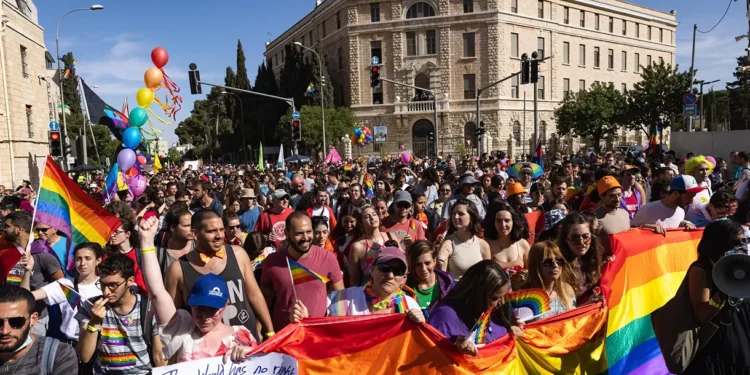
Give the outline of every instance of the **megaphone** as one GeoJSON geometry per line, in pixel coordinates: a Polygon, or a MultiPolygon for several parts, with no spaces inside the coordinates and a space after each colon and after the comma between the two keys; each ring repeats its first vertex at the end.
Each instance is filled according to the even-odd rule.
{"type": "Polygon", "coordinates": [[[712,273],[713,282],[719,290],[728,296],[736,298],[750,298],[750,255],[742,251],[730,251],[715,264],[712,273]]]}

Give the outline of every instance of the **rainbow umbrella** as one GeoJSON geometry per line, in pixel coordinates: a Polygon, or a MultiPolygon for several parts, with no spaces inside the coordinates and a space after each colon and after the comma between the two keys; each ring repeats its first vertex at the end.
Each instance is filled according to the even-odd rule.
{"type": "Polygon", "coordinates": [[[535,163],[527,162],[520,162],[514,164],[509,168],[507,172],[511,177],[518,178],[520,177],[520,173],[522,169],[527,168],[531,169],[532,175],[531,179],[536,179],[542,176],[544,172],[543,168],[539,165],[535,163]]]}

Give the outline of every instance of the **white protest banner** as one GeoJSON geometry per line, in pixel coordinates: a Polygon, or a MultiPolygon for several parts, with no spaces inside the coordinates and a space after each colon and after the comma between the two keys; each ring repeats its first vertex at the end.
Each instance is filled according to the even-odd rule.
{"type": "Polygon", "coordinates": [[[199,169],[199,162],[198,160],[195,160],[191,161],[185,161],[184,164],[184,170],[188,170],[190,166],[191,168],[192,166],[192,170],[195,170],[194,171],[199,169]]]}
{"type": "Polygon", "coordinates": [[[229,361],[224,365],[222,357],[215,357],[186,362],[168,366],[158,367],[152,369],[152,375],[298,375],[298,365],[296,359],[288,355],[277,353],[268,353],[270,354],[255,355],[240,363],[236,363],[229,361]]]}

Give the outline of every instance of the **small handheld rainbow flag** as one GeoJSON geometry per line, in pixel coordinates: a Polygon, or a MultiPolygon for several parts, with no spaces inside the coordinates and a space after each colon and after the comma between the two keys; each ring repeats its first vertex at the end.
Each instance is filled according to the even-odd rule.
{"type": "Polygon", "coordinates": [[[260,255],[251,261],[251,262],[253,269],[257,269],[262,266],[262,264],[266,258],[266,254],[262,254],[260,255]]]}
{"type": "Polygon", "coordinates": [[[68,303],[72,308],[76,308],[80,302],[81,301],[81,297],[79,293],[78,293],[74,290],[61,283],[60,282],[60,287],[68,303]]]}
{"type": "Polygon", "coordinates": [[[311,82],[308,86],[305,93],[305,96],[311,96],[315,90],[315,85],[311,82]]]}
{"type": "Polygon", "coordinates": [[[551,310],[549,295],[543,289],[525,289],[517,292],[512,292],[508,293],[508,299],[513,307],[519,319],[524,322],[536,317],[551,310]]]}
{"type": "Polygon", "coordinates": [[[481,315],[471,330],[470,337],[475,345],[482,344],[486,344],[487,332],[490,328],[490,318],[494,307],[491,307],[481,315]]]}
{"type": "Polygon", "coordinates": [[[304,283],[314,280],[318,280],[324,283],[329,282],[329,279],[303,266],[294,260],[288,259],[289,267],[292,278],[294,285],[298,285],[304,283]]]}
{"type": "Polygon", "coordinates": [[[365,173],[364,180],[364,189],[366,196],[368,199],[372,199],[375,197],[374,194],[374,186],[371,178],[369,174],[370,173],[365,173]]]}
{"type": "Polygon", "coordinates": [[[344,170],[347,171],[351,171],[352,169],[352,168],[351,164],[348,163],[344,165],[344,170]]]}

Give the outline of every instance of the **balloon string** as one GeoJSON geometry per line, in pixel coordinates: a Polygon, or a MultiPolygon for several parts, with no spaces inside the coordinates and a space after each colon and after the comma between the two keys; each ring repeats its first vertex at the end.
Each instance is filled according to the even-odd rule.
{"type": "Polygon", "coordinates": [[[174,94],[180,92],[179,86],[168,76],[164,70],[160,68],[162,72],[163,76],[163,85],[169,92],[170,97],[172,98],[171,103],[170,110],[166,111],[167,116],[173,118],[173,120],[176,120],[176,113],[181,110],[183,100],[181,96],[174,94]]]}
{"type": "Polygon", "coordinates": [[[171,125],[172,123],[164,120],[157,116],[150,108],[146,108],[147,111],[155,118],[166,125],[171,125]]]}

